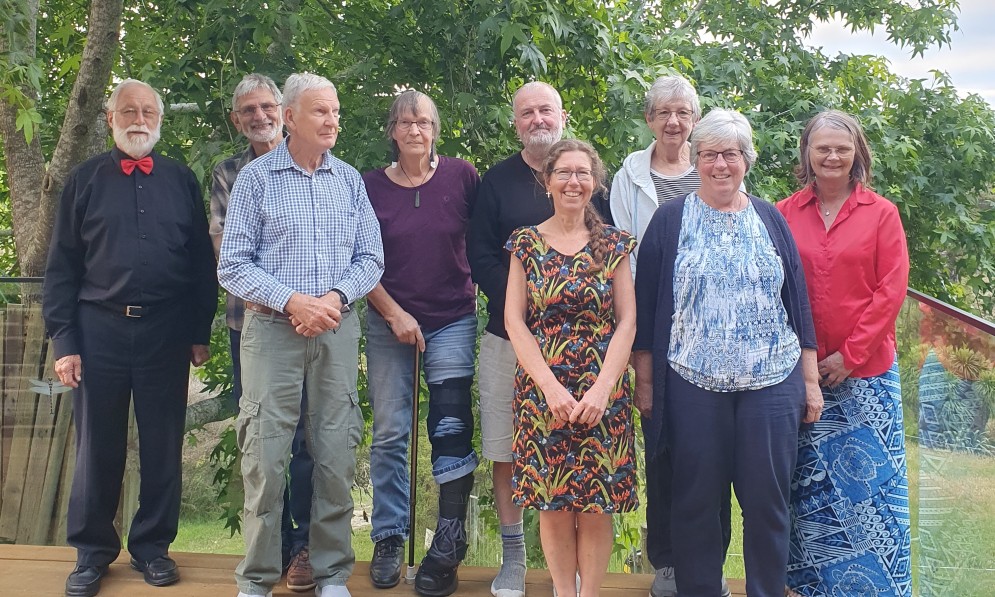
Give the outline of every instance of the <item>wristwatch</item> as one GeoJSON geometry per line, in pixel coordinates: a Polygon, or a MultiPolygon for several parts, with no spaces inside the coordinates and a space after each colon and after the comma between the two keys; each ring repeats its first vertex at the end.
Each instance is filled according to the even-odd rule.
{"type": "Polygon", "coordinates": [[[339,296],[341,304],[344,310],[348,310],[349,302],[347,297],[344,292],[338,289],[334,288],[333,287],[332,292],[334,292],[339,296]]]}

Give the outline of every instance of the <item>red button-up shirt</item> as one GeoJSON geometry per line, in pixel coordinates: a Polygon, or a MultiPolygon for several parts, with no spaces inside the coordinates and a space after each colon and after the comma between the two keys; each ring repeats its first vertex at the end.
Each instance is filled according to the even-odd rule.
{"type": "Polygon", "coordinates": [[[840,352],[851,377],[867,377],[881,375],[891,367],[896,355],[895,323],[907,290],[909,270],[909,260],[905,234],[896,205],[859,184],[846,200],[828,231],[819,213],[818,199],[810,185],[777,204],[778,209],[786,219],[796,241],[803,265],[816,331],[819,361],[836,352],[840,352]]]}

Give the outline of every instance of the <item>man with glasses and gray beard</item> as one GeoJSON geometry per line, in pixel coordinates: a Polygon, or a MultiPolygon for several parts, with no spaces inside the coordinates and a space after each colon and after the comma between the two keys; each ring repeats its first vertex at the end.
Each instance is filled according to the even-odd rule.
{"type": "Polygon", "coordinates": [[[165,586],[179,581],[179,571],[167,552],[177,533],[181,491],[181,460],[190,364],[201,366],[209,357],[210,330],[217,302],[217,285],[208,227],[199,183],[190,168],[152,151],[160,136],[163,106],[160,96],[146,83],[128,78],[116,87],[107,102],[107,122],[112,131],[116,147],[77,166],[70,174],[61,197],[45,275],[43,313],[55,352],[55,370],[60,382],[73,388],[73,409],[76,428],[76,463],[68,509],[67,542],[77,549],[77,565],[66,581],[66,597],[91,597],[99,592],[101,580],[120,553],[121,541],[114,524],[120,496],[127,450],[129,405],[133,402],[140,443],[140,504],[130,526],[128,545],[132,565],[151,586],[165,586]]]}
{"type": "MultiPolygon", "coordinates": [[[[480,344],[479,363],[479,378],[482,455],[493,462],[494,499],[500,523],[503,549],[502,565],[490,589],[494,597],[524,597],[526,564],[522,509],[512,501],[513,457],[512,453],[514,381],[517,359],[504,325],[505,296],[511,257],[504,247],[512,232],[519,227],[538,224],[552,216],[553,208],[540,173],[542,164],[550,147],[561,139],[567,118],[559,93],[550,84],[530,81],[518,89],[513,96],[513,124],[524,149],[490,168],[482,179],[467,236],[467,250],[473,280],[488,299],[488,323],[480,344]]],[[[591,199],[607,223],[611,222],[607,199],[602,192],[591,199]]]]}
{"type": "MultiPolygon", "coordinates": [[[[215,167],[212,178],[210,231],[215,253],[219,257],[230,193],[238,174],[248,163],[278,146],[283,139],[282,95],[272,79],[264,75],[253,73],[245,76],[234,90],[230,118],[236,129],[249,140],[249,147],[241,153],[227,158],[215,167]]],[[[288,486],[284,494],[281,528],[282,558],[288,589],[301,593],[315,587],[308,547],[310,512],[313,491],[312,478],[314,463],[307,449],[303,417],[298,424],[292,444],[288,486]]],[[[242,394],[240,347],[245,305],[243,299],[226,292],[226,320],[229,330],[233,371],[232,399],[236,408],[242,394]]],[[[306,410],[306,392],[302,392],[302,410],[306,410]]]]}

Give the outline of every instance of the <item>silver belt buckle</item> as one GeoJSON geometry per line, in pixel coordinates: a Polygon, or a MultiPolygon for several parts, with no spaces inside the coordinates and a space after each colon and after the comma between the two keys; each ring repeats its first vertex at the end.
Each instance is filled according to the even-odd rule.
{"type": "Polygon", "coordinates": [[[127,317],[138,318],[142,318],[142,306],[130,305],[126,306],[125,314],[127,317]]]}

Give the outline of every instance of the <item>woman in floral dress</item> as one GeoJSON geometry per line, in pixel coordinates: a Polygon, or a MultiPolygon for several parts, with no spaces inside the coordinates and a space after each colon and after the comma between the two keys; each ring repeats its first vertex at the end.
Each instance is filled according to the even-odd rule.
{"type": "Polygon", "coordinates": [[[627,364],[635,329],[635,297],[628,259],[636,243],[630,234],[604,224],[589,201],[594,191],[603,185],[604,168],[596,152],[585,142],[565,139],[552,147],[543,167],[545,184],[555,215],[537,226],[519,228],[505,245],[512,255],[504,320],[519,362],[516,380],[513,490],[516,504],[539,510],[541,541],[557,594],[574,595],[578,572],[581,580],[579,596],[597,596],[613,546],[611,513],[632,511],[637,507],[631,397],[627,364]]]}

